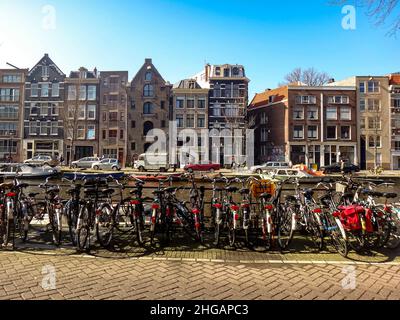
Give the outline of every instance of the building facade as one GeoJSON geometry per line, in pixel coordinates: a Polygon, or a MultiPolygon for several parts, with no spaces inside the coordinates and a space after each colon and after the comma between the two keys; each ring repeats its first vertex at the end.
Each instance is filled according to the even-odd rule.
{"type": "Polygon", "coordinates": [[[296,84],[267,91],[256,96],[250,104],[249,109],[249,117],[253,119],[257,147],[255,152],[256,162],[277,161],[289,161],[294,164],[305,164],[309,166],[315,165],[321,167],[342,161],[358,162],[357,134],[357,115],[355,87],[311,87],[300,84],[296,84]]]}
{"type": "Polygon", "coordinates": [[[100,105],[99,101],[100,95],[99,87],[100,83],[96,68],[94,71],[90,71],[82,66],[78,71],[72,71],[69,77],[65,79],[65,112],[64,116],[66,157],[67,163],[86,157],[99,156],[99,115],[100,105]]]}
{"type": "Polygon", "coordinates": [[[209,89],[203,88],[193,79],[184,79],[173,86],[173,119],[176,123],[177,129],[177,140],[176,142],[178,154],[178,162],[182,166],[192,163],[208,162],[209,158],[208,147],[208,135],[204,135],[204,131],[208,131],[208,105],[209,89]],[[187,148],[186,152],[181,152],[183,144],[187,148]],[[193,153],[189,152],[193,149],[193,153]]]}
{"type": "MultiPolygon", "coordinates": [[[[168,128],[171,115],[172,85],[165,81],[152,62],[152,59],[145,59],[145,62],[131,82],[128,92],[129,97],[128,110],[128,162],[130,163],[141,154],[147,151],[149,147],[153,144],[155,140],[147,134],[153,129],[159,129],[163,130],[168,141],[168,128]]],[[[166,150],[167,146],[161,146],[166,150]]]]}
{"type": "MultiPolygon", "coordinates": [[[[210,89],[209,98],[209,129],[223,130],[226,129],[231,130],[240,129],[244,130],[246,127],[246,112],[248,104],[248,85],[250,81],[246,76],[245,69],[243,65],[232,65],[228,64],[222,65],[213,65],[207,64],[203,71],[193,77],[201,87],[210,89]]],[[[210,141],[210,153],[217,148],[219,149],[220,161],[221,164],[229,165],[233,162],[240,163],[244,161],[246,152],[244,140],[240,150],[232,150],[234,154],[225,154],[224,145],[224,138],[218,145],[210,141]],[[241,159],[233,159],[238,156],[241,159]]]]}
{"type": "Polygon", "coordinates": [[[390,109],[390,117],[391,155],[391,170],[400,170],[400,74],[394,74],[390,75],[389,79],[390,109]]]}
{"type": "Polygon", "coordinates": [[[43,58],[28,72],[25,81],[24,129],[23,133],[24,139],[22,145],[22,154],[24,159],[30,158],[35,155],[40,154],[55,156],[61,155],[64,150],[64,87],[65,75],[50,58],[46,53],[43,58]]]}
{"type": "Polygon", "coordinates": [[[24,95],[25,77],[28,71],[27,69],[0,69],[0,162],[7,161],[20,162],[24,159],[21,153],[22,149],[23,125],[24,95]]]}
{"type": "Polygon", "coordinates": [[[108,71],[106,72],[100,72],[100,117],[99,122],[100,142],[100,154],[106,157],[119,159],[122,166],[125,166],[127,158],[127,139],[128,135],[127,126],[128,98],[127,94],[128,84],[128,71],[108,71]]]}

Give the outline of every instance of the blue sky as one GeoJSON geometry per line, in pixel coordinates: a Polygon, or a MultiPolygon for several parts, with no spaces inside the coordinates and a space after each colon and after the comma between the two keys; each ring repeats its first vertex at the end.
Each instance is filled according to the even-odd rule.
{"type": "Polygon", "coordinates": [[[4,67],[6,61],[21,67],[31,68],[46,51],[65,73],[82,66],[104,70],[128,70],[132,79],[146,57],[150,57],[165,79],[173,83],[190,76],[201,70],[206,61],[213,64],[236,63],[245,65],[248,76],[251,80],[250,89],[251,95],[267,88],[275,88],[283,79],[284,75],[296,67],[314,67],[329,73],[338,80],[352,75],[384,74],[399,71],[398,54],[400,47],[398,39],[386,36],[387,29],[374,27],[361,9],[357,9],[357,29],[350,31],[344,30],[341,24],[343,16],[340,6],[330,5],[330,0],[295,1],[227,0],[137,0],[131,1],[119,0],[0,0],[0,67],[4,67]],[[48,4],[55,8],[55,29],[43,29],[42,22],[46,15],[41,10],[48,4]]]}

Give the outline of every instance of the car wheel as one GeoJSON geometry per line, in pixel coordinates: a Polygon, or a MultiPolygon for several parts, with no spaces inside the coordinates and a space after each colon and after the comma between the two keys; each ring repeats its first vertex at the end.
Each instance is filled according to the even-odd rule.
{"type": "Polygon", "coordinates": [[[256,172],[258,174],[262,174],[262,172],[263,174],[262,169],[257,169],[256,172]]]}
{"type": "Polygon", "coordinates": [[[92,168],[95,170],[99,170],[100,169],[99,166],[97,166],[97,165],[92,168]]]}
{"type": "Polygon", "coordinates": [[[139,172],[144,172],[145,170],[146,169],[142,166],[141,166],[138,168],[139,172]]]}
{"type": "Polygon", "coordinates": [[[77,164],[73,164],[72,167],[72,168],[77,169],[78,167],[78,165],[77,164]]]}
{"type": "Polygon", "coordinates": [[[114,171],[118,171],[118,169],[115,165],[114,167],[112,167],[113,172],[114,171]]]}

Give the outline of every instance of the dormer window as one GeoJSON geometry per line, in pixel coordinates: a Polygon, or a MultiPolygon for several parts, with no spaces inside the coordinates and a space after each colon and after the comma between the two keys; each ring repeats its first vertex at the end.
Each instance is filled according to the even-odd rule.
{"type": "Polygon", "coordinates": [[[150,72],[146,72],[145,77],[145,81],[151,81],[152,79],[152,73],[150,72]]]}
{"type": "Polygon", "coordinates": [[[49,67],[47,66],[42,66],[42,77],[46,78],[49,77],[49,67]]]}
{"type": "Polygon", "coordinates": [[[232,71],[234,76],[239,76],[239,68],[238,67],[234,67],[232,71]]]}
{"type": "Polygon", "coordinates": [[[220,67],[216,67],[215,72],[216,76],[220,76],[221,74],[221,68],[220,67]]]}
{"type": "Polygon", "coordinates": [[[87,77],[87,72],[85,71],[80,71],[80,78],[82,79],[86,79],[87,77]]]}
{"type": "Polygon", "coordinates": [[[230,70],[231,69],[227,68],[225,69],[224,70],[224,77],[229,77],[230,75],[230,70]]]}

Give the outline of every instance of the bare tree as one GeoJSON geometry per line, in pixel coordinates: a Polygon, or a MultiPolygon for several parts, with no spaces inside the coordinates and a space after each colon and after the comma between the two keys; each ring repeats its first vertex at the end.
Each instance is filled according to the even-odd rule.
{"type": "Polygon", "coordinates": [[[280,86],[286,85],[292,83],[301,82],[307,85],[312,86],[321,86],[327,83],[331,77],[325,72],[320,72],[314,68],[310,68],[303,70],[300,68],[295,68],[294,70],[285,76],[285,82],[281,83],[280,82],[280,86]]]}
{"type": "Polygon", "coordinates": [[[392,36],[396,35],[400,28],[400,19],[399,4],[399,0],[355,0],[351,1],[347,0],[331,0],[330,2],[335,5],[346,5],[344,4],[354,5],[360,8],[364,8],[367,16],[371,18],[375,26],[379,27],[386,25],[390,28],[386,35],[392,36]]]}

